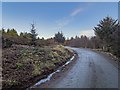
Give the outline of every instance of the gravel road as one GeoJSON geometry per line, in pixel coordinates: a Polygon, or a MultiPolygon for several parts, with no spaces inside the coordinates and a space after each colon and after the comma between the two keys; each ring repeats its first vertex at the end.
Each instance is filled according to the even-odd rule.
{"type": "Polygon", "coordinates": [[[76,61],[72,67],[67,71],[62,74],[61,74],[56,78],[55,79],[48,82],[41,86],[36,86],[38,87],[55,88],[118,88],[118,72],[117,63],[115,67],[115,65],[110,58],[104,55],[97,52],[93,51],[89,49],[75,48],[70,48],[76,51],[78,55],[78,57],[76,61]]]}

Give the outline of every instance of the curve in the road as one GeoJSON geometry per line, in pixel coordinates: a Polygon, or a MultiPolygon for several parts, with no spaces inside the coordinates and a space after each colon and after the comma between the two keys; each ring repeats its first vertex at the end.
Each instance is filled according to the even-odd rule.
{"type": "Polygon", "coordinates": [[[75,65],[71,68],[72,69],[68,71],[66,75],[62,76],[63,78],[61,79],[57,79],[53,81],[55,82],[51,82],[46,86],[49,88],[118,88],[118,70],[113,64],[109,62],[109,58],[107,58],[103,56],[100,54],[88,49],[70,48],[76,51],[78,55],[79,59],[78,57],[77,63],[75,63],[75,65]]]}

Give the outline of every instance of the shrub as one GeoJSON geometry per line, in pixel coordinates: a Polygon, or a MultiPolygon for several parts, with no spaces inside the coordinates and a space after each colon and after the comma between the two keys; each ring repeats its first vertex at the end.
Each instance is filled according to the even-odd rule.
{"type": "Polygon", "coordinates": [[[21,63],[16,63],[16,67],[19,69],[21,69],[24,65],[21,63]]]}
{"type": "Polygon", "coordinates": [[[11,47],[13,42],[11,40],[7,39],[6,39],[2,37],[2,48],[7,48],[11,47]]]}

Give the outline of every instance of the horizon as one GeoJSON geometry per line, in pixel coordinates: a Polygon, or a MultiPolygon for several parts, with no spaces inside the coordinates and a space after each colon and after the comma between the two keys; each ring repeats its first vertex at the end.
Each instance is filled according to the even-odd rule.
{"type": "Polygon", "coordinates": [[[41,39],[43,36],[45,39],[53,37],[55,33],[60,32],[62,31],[65,37],[68,38],[75,37],[76,35],[78,36],[85,35],[88,37],[94,36],[95,35],[93,29],[99,22],[101,20],[107,16],[109,16],[113,18],[114,19],[118,19],[118,3],[116,2],[74,2],[21,2],[3,2],[2,5],[2,17],[3,15],[2,24],[3,28],[7,29],[10,28],[10,29],[13,28],[17,30],[18,34],[21,32],[30,32],[30,24],[34,22],[36,27],[36,31],[41,39]]]}

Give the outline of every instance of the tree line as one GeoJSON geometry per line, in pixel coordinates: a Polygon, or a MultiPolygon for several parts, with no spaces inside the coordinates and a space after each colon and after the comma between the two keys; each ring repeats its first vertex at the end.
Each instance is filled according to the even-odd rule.
{"type": "Polygon", "coordinates": [[[95,36],[94,36],[90,38],[85,35],[80,36],[82,37],[76,36],[74,37],[76,38],[71,37],[71,39],[67,39],[65,42],[65,45],[75,47],[89,48],[97,49],[101,47],[100,42],[100,40],[95,36]]]}
{"type": "Polygon", "coordinates": [[[100,23],[98,25],[94,27],[95,36],[94,36],[90,38],[86,37],[88,36],[83,36],[79,37],[77,35],[74,39],[72,36],[70,40],[66,40],[65,44],[70,46],[79,47],[87,48],[98,49],[102,49],[104,51],[110,52],[115,55],[119,57],[120,57],[120,26],[119,21],[114,19],[110,17],[104,17],[106,18],[102,18],[104,19],[98,22],[100,23]]]}
{"type": "Polygon", "coordinates": [[[1,31],[0,29],[0,33],[2,33],[2,48],[8,48],[15,44],[20,45],[24,45],[35,46],[39,46],[43,47],[41,46],[46,46],[58,44],[61,43],[59,44],[63,44],[65,40],[65,37],[64,37],[62,32],[60,32],[56,33],[54,37],[52,38],[44,39],[42,36],[41,40],[39,37],[37,37],[38,34],[36,32],[36,28],[34,24],[31,24],[31,28],[30,32],[20,32],[20,34],[17,33],[17,29],[16,31],[13,27],[13,29],[9,29],[5,30],[3,27],[1,31]]]}
{"type": "Polygon", "coordinates": [[[71,37],[71,39],[67,39],[66,41],[65,37],[62,32],[59,32],[55,34],[53,38],[46,39],[37,37],[36,29],[34,24],[31,24],[31,29],[29,33],[27,32],[22,32],[18,35],[17,31],[14,29],[8,29],[6,30],[2,28],[2,30],[0,30],[1,33],[2,31],[2,43],[3,48],[9,47],[13,45],[13,44],[24,45],[41,46],[53,45],[57,44],[61,44],[69,46],[78,47],[88,48],[97,49],[102,49],[102,50],[110,52],[115,55],[119,57],[120,57],[120,25],[118,21],[110,17],[106,17],[99,21],[99,24],[94,27],[95,36],[89,38],[86,36],[76,36],[75,38],[71,37]]]}

